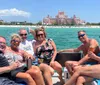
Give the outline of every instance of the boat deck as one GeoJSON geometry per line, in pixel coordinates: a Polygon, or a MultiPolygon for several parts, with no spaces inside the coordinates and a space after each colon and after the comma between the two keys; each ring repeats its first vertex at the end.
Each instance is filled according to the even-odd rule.
{"type": "Polygon", "coordinates": [[[58,73],[57,75],[56,71],[52,77],[53,85],[61,85],[60,81],[58,77],[58,73]]]}
{"type": "MultiPolygon", "coordinates": [[[[52,77],[53,85],[63,85],[59,82],[61,81],[58,79],[58,73],[57,75],[56,71],[52,77]]],[[[87,85],[96,85],[98,84],[94,84],[90,82],[91,83],[84,84],[87,85]]],[[[63,75],[63,80],[64,78],[64,73],[63,75]]]]}

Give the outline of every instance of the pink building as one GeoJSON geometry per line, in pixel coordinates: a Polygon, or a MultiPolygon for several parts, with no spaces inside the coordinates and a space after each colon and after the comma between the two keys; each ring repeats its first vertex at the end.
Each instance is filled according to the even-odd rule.
{"type": "Polygon", "coordinates": [[[56,19],[57,24],[62,24],[60,25],[64,24],[67,24],[67,20],[66,22],[67,18],[67,17],[64,12],[58,12],[58,16],[57,14],[56,19]]]}
{"type": "Polygon", "coordinates": [[[59,11],[55,18],[53,18],[48,15],[47,17],[43,18],[43,23],[41,24],[50,25],[56,24],[61,25],[73,25],[71,24],[76,25],[85,24],[85,21],[82,20],[74,15],[72,18],[68,18],[67,14],[66,16],[64,12],[61,12],[59,11]]]}

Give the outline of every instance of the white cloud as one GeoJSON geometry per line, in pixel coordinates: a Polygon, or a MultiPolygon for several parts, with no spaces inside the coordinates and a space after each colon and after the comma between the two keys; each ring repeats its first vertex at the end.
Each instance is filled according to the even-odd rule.
{"type": "Polygon", "coordinates": [[[19,16],[26,17],[30,17],[31,13],[23,11],[24,10],[19,10],[15,8],[11,8],[13,9],[8,9],[0,10],[0,16],[19,16]]]}

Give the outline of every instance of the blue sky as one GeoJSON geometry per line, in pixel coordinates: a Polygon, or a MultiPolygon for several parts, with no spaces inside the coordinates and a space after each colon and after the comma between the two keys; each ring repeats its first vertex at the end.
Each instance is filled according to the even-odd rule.
{"type": "Polygon", "coordinates": [[[33,23],[40,21],[49,14],[50,16],[55,17],[57,15],[58,11],[64,11],[68,17],[72,17],[75,13],[76,16],[81,18],[81,19],[86,21],[87,22],[100,22],[100,0],[0,0],[0,19],[2,19],[6,21],[24,21],[35,22],[33,23]]]}

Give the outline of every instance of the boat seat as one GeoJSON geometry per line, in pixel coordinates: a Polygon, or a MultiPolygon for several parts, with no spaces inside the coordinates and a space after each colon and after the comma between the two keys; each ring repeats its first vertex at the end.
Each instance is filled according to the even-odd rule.
{"type": "Polygon", "coordinates": [[[65,67],[65,62],[70,60],[71,61],[78,61],[82,58],[83,54],[79,52],[60,52],[62,53],[57,53],[56,59],[55,60],[61,64],[63,68],[64,76],[65,83],[66,81],[69,77],[69,74],[66,68],[65,67]]]}
{"type": "Polygon", "coordinates": [[[78,61],[82,58],[83,54],[79,52],[60,52],[62,53],[57,53],[57,55],[55,60],[59,62],[62,66],[63,67],[65,67],[65,62],[70,60],[73,61],[78,61]]]}

